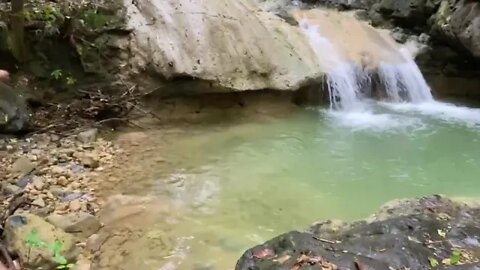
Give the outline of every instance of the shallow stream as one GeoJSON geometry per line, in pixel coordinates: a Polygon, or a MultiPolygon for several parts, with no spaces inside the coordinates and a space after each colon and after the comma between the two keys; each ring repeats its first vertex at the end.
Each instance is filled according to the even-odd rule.
{"type": "Polygon", "coordinates": [[[233,269],[236,261],[245,249],[286,231],[306,229],[312,222],[328,219],[362,219],[373,213],[380,205],[395,198],[412,197],[439,193],[451,196],[468,197],[480,197],[480,110],[454,106],[446,103],[430,102],[421,104],[366,103],[362,111],[348,112],[334,112],[327,109],[310,108],[300,109],[288,116],[241,120],[227,123],[221,121],[172,129],[147,132],[149,142],[148,149],[131,158],[140,167],[116,188],[125,193],[159,196],[174,207],[176,213],[159,217],[147,230],[150,236],[137,238],[132,246],[144,248],[128,252],[137,259],[131,266],[142,264],[144,269],[233,269]],[[164,245],[150,244],[156,233],[170,240],[164,245]]]}

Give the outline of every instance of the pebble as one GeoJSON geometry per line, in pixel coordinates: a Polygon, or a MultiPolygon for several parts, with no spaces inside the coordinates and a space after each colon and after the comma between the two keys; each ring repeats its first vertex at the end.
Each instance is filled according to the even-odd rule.
{"type": "Polygon", "coordinates": [[[69,182],[65,176],[60,176],[59,178],[58,176],[57,183],[57,184],[63,187],[66,187],[67,186],[69,182]]]}
{"type": "Polygon", "coordinates": [[[45,186],[45,182],[44,178],[43,178],[39,176],[33,176],[32,182],[32,186],[33,185],[35,189],[39,190],[43,190],[45,186]]]}
{"type": "Polygon", "coordinates": [[[81,164],[85,167],[94,169],[98,167],[99,167],[99,161],[91,156],[83,156],[81,160],[81,164]]]}

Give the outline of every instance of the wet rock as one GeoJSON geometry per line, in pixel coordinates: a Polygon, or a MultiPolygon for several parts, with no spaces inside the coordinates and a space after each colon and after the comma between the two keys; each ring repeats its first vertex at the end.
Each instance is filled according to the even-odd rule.
{"type": "Polygon", "coordinates": [[[480,234],[479,206],[450,200],[439,196],[433,196],[414,200],[399,200],[388,204],[383,207],[374,215],[367,220],[350,223],[327,222],[317,223],[307,232],[291,232],[277,237],[247,251],[237,263],[236,269],[287,269],[300,268],[314,265],[323,266],[330,264],[334,265],[336,269],[369,269],[378,270],[401,269],[431,269],[431,259],[435,259],[442,266],[443,262],[451,257],[455,250],[461,250],[460,266],[449,266],[444,264],[445,269],[475,269],[480,259],[478,252],[478,243],[470,239],[477,239],[480,234]]]}
{"type": "Polygon", "coordinates": [[[30,117],[30,112],[26,103],[23,96],[9,86],[1,82],[0,83],[0,133],[15,133],[23,131],[27,129],[29,125],[30,117]]]}
{"type": "Polygon", "coordinates": [[[47,222],[41,218],[35,215],[25,213],[25,214],[11,216],[8,218],[5,226],[4,235],[8,249],[16,253],[25,266],[34,269],[50,269],[55,268],[56,264],[53,258],[52,253],[48,248],[32,247],[24,239],[32,238],[32,235],[40,241],[47,245],[52,245],[56,242],[62,243],[63,249],[62,254],[69,262],[73,262],[78,254],[78,250],[76,249],[74,237],[66,233],[47,222]]]}
{"type": "Polygon", "coordinates": [[[31,172],[36,168],[36,164],[31,161],[30,160],[27,156],[21,156],[12,164],[11,171],[13,173],[15,173],[23,176],[31,172]]]}
{"type": "Polygon", "coordinates": [[[66,233],[73,233],[83,237],[87,237],[95,233],[100,229],[101,225],[97,218],[90,214],[83,212],[77,212],[64,215],[53,214],[47,217],[47,221],[56,226],[63,229],[66,233]]]}
{"type": "Polygon", "coordinates": [[[88,144],[92,143],[96,140],[98,133],[98,129],[94,128],[95,129],[90,129],[86,131],[81,132],[77,135],[77,139],[82,143],[84,144],[88,144]]]}

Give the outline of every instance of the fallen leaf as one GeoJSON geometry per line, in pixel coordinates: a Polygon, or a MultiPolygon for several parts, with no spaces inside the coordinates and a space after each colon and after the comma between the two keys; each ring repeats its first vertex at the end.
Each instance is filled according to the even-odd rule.
{"type": "Polygon", "coordinates": [[[273,261],[280,263],[281,264],[283,264],[291,258],[291,256],[289,255],[285,255],[281,257],[273,261]]]}
{"type": "Polygon", "coordinates": [[[437,232],[440,237],[445,238],[446,236],[446,232],[444,230],[440,229],[438,229],[437,232]]]}
{"type": "Polygon", "coordinates": [[[428,259],[431,266],[432,267],[436,267],[440,264],[439,263],[435,258],[431,257],[428,258],[428,259]]]}
{"type": "Polygon", "coordinates": [[[263,258],[274,256],[274,252],[270,249],[265,249],[261,250],[255,251],[254,250],[253,257],[259,259],[265,259],[263,258]]]}

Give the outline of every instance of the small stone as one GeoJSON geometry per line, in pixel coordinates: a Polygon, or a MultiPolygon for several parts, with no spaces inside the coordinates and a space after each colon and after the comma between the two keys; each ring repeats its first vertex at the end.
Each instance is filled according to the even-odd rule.
{"type": "Polygon", "coordinates": [[[46,205],[43,199],[39,198],[38,198],[34,200],[31,204],[39,207],[45,207],[46,205]]]}
{"type": "Polygon", "coordinates": [[[45,186],[45,179],[43,177],[37,176],[33,176],[32,185],[33,185],[35,189],[39,190],[43,190],[45,186]]]}
{"type": "Polygon", "coordinates": [[[60,176],[57,180],[57,184],[64,187],[68,185],[69,182],[65,176],[60,176]]]}
{"type": "Polygon", "coordinates": [[[74,211],[79,211],[81,209],[82,205],[82,203],[78,200],[72,200],[74,201],[70,201],[69,206],[69,208],[70,210],[76,212],[74,211]]]}
{"type": "Polygon", "coordinates": [[[16,173],[22,175],[22,176],[27,174],[31,172],[35,169],[36,165],[32,162],[31,162],[29,158],[25,156],[23,156],[19,158],[12,164],[11,171],[12,173],[16,173]]]}
{"type": "Polygon", "coordinates": [[[26,186],[32,182],[32,177],[31,175],[27,175],[22,177],[14,184],[17,186],[21,188],[25,188],[26,186]]]}
{"type": "Polygon", "coordinates": [[[85,167],[94,169],[98,167],[99,165],[99,161],[90,156],[83,156],[81,160],[81,164],[85,167]]]}
{"type": "Polygon", "coordinates": [[[86,144],[93,143],[96,139],[98,133],[98,129],[94,128],[95,129],[90,129],[86,131],[82,132],[80,132],[77,136],[77,140],[84,144],[86,144]]]}

